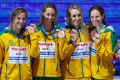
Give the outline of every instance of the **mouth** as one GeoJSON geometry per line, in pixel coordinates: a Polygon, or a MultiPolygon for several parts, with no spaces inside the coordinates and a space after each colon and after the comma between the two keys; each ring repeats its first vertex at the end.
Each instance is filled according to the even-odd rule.
{"type": "Polygon", "coordinates": [[[46,20],[49,22],[52,22],[52,20],[50,19],[46,20]]]}

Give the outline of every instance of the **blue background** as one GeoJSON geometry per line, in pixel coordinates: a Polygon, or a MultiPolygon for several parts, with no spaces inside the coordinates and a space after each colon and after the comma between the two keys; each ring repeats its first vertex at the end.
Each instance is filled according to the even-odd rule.
{"type": "MultiPolygon", "coordinates": [[[[41,10],[44,3],[50,2],[55,3],[56,8],[57,6],[58,12],[58,17],[57,15],[59,25],[62,27],[65,27],[63,26],[65,22],[65,15],[67,7],[72,3],[77,3],[75,4],[79,5],[82,10],[84,18],[84,22],[87,23],[89,23],[88,10],[89,12],[90,7],[96,4],[101,5],[104,9],[105,11],[106,21],[108,24],[113,26],[118,37],[120,37],[120,27],[119,29],[120,23],[120,0],[0,0],[0,31],[1,31],[6,27],[9,25],[11,14],[14,8],[19,7],[24,7],[28,12],[27,25],[29,25],[31,23],[38,23],[40,19],[41,14],[41,10]]],[[[117,61],[116,66],[115,66],[117,71],[119,71],[120,69],[120,61],[117,61]]]]}

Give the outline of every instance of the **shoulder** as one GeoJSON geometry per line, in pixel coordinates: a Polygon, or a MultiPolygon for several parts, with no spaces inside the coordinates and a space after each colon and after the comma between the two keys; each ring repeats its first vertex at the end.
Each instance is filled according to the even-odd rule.
{"type": "Polygon", "coordinates": [[[111,26],[107,26],[104,30],[104,32],[113,32],[114,33],[115,32],[113,27],[111,26]]]}
{"type": "Polygon", "coordinates": [[[6,31],[1,31],[3,32],[0,32],[0,36],[1,36],[6,33],[4,32],[6,31]]]}

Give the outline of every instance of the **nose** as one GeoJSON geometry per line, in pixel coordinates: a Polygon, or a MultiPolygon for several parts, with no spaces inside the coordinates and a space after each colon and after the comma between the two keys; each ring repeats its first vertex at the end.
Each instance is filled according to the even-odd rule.
{"type": "Polygon", "coordinates": [[[78,16],[76,16],[76,20],[79,21],[81,18],[78,16]]]}
{"type": "Polygon", "coordinates": [[[52,19],[52,15],[49,15],[49,19],[52,19]]]}
{"type": "Polygon", "coordinates": [[[24,19],[20,19],[20,23],[24,23],[25,20],[24,19]]]}
{"type": "Polygon", "coordinates": [[[93,21],[96,21],[96,18],[94,16],[93,21]]]}
{"type": "Polygon", "coordinates": [[[20,23],[24,22],[23,21],[23,19],[20,19],[20,23]]]}

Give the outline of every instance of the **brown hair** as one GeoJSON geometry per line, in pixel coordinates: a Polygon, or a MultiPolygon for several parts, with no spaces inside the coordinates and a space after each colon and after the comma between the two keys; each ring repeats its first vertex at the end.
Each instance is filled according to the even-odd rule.
{"type": "MultiPolygon", "coordinates": [[[[44,15],[43,15],[47,8],[51,8],[55,10],[55,16],[57,16],[57,10],[54,4],[50,3],[48,3],[44,5],[42,9],[41,19],[39,23],[41,26],[43,23],[44,15]]],[[[53,25],[57,25],[56,19],[55,17],[55,22],[54,20],[53,25]]]]}
{"type": "MultiPolygon", "coordinates": [[[[91,7],[89,11],[89,18],[90,18],[91,12],[94,10],[96,10],[100,12],[101,16],[104,16],[103,20],[102,18],[102,22],[105,26],[109,26],[108,25],[105,20],[105,16],[104,9],[99,5],[95,5],[91,7]]],[[[90,25],[91,23],[92,25],[91,21],[90,19],[90,25]]]]}

